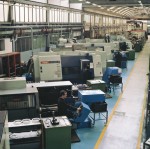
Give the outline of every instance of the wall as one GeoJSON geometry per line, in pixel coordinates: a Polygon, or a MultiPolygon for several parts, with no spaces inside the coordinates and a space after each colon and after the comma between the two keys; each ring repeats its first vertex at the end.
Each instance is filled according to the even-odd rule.
{"type": "MultiPolygon", "coordinates": [[[[27,51],[21,52],[21,61],[27,62],[32,54],[32,53],[31,49],[30,51],[27,51]]],[[[41,52],[45,51],[45,48],[41,48],[43,49],[34,49],[33,52],[34,50],[33,55],[35,55],[39,53],[37,52],[41,52]]]]}
{"type": "Polygon", "coordinates": [[[12,52],[12,41],[11,43],[10,38],[6,38],[1,40],[0,41],[0,51],[12,52]]]}

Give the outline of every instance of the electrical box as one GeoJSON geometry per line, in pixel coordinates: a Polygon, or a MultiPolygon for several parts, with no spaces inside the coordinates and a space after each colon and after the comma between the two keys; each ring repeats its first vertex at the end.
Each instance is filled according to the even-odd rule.
{"type": "Polygon", "coordinates": [[[63,117],[56,117],[56,118],[59,123],[55,125],[51,125],[53,124],[51,122],[53,118],[44,118],[43,121],[44,129],[43,127],[44,131],[44,148],[47,149],[71,149],[71,124],[67,117],[65,116],[61,116],[63,117]]]}
{"type": "Polygon", "coordinates": [[[93,89],[99,89],[103,91],[104,92],[105,92],[106,84],[103,80],[87,80],[86,84],[93,89]]]}
{"type": "Polygon", "coordinates": [[[39,56],[39,64],[40,70],[39,68],[40,74],[40,80],[43,81],[49,81],[58,80],[62,80],[62,75],[61,60],[60,55],[51,55],[47,56],[39,56]]]}
{"type": "Polygon", "coordinates": [[[102,70],[102,64],[101,59],[101,55],[93,55],[93,61],[94,73],[94,77],[101,77],[103,75],[102,70]]]}
{"type": "Polygon", "coordinates": [[[102,67],[103,73],[104,71],[104,70],[106,67],[107,55],[106,51],[95,51],[96,56],[97,55],[101,55],[101,59],[102,67]]]}

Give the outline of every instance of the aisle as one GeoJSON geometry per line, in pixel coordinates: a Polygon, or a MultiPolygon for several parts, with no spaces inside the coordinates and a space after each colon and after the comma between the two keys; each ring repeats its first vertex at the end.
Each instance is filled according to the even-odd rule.
{"type": "Polygon", "coordinates": [[[141,139],[143,122],[144,116],[144,108],[146,97],[147,89],[146,91],[148,81],[147,76],[149,64],[149,56],[150,40],[148,40],[143,49],[140,53],[135,64],[133,69],[128,78],[126,83],[124,87],[123,93],[119,96],[118,100],[113,110],[111,115],[109,116],[109,120],[107,125],[103,130],[96,144],[94,149],[139,149],[140,147],[140,143],[141,139]]]}

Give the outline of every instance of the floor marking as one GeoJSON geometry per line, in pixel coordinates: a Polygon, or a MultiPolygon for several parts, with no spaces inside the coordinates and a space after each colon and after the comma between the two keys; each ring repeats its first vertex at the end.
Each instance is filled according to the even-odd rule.
{"type": "MultiPolygon", "coordinates": [[[[148,90],[147,86],[148,88],[148,83],[145,88],[145,91],[143,103],[142,114],[140,122],[140,126],[138,140],[137,144],[136,149],[140,149],[141,147],[141,142],[143,127],[145,115],[146,102],[147,100],[146,101],[147,98],[148,90]]],[[[148,81],[148,75],[147,77],[147,83],[148,81]]],[[[147,46],[146,48],[148,48],[147,46]]],[[[149,67],[149,66],[148,65],[148,67],[149,67]]]]}

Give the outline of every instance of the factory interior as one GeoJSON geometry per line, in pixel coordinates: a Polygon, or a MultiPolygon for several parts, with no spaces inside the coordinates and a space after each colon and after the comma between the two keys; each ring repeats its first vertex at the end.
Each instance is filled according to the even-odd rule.
{"type": "Polygon", "coordinates": [[[0,0],[0,106],[0,149],[150,149],[150,0],[53,0],[0,0]]]}

